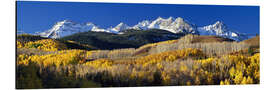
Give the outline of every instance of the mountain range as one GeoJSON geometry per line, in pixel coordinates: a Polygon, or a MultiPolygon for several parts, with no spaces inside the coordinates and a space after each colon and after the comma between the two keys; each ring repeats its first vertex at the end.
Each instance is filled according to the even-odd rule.
{"type": "Polygon", "coordinates": [[[230,29],[221,21],[217,21],[216,23],[210,25],[199,27],[194,24],[192,24],[180,17],[175,18],[173,17],[166,18],[158,17],[158,18],[152,21],[148,20],[144,20],[133,26],[130,26],[122,22],[120,22],[117,26],[109,28],[101,28],[91,22],[85,23],[77,23],[69,20],[65,20],[57,22],[52,28],[43,32],[37,33],[39,35],[43,37],[52,38],[59,38],[81,32],[86,32],[90,31],[97,32],[104,32],[118,34],[124,34],[126,30],[131,30],[129,29],[136,30],[146,30],[155,29],[164,30],[168,31],[172,33],[181,33],[190,34],[205,35],[218,36],[235,40],[236,41],[241,41],[249,38],[246,34],[237,32],[230,29]]]}

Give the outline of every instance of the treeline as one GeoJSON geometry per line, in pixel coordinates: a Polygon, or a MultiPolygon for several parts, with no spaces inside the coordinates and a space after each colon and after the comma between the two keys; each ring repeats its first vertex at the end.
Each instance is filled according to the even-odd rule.
{"type": "Polygon", "coordinates": [[[200,39],[201,36],[195,35],[190,35],[192,34],[179,38],[181,39],[175,40],[167,41],[167,43],[165,43],[155,44],[157,45],[149,44],[141,47],[144,47],[151,46],[151,49],[149,49],[149,54],[159,53],[169,51],[175,50],[179,50],[189,48],[199,49],[203,51],[205,53],[212,56],[213,55],[223,55],[242,50],[247,49],[251,46],[250,45],[242,42],[234,42],[230,41],[216,42],[215,41],[211,42],[198,42],[197,39],[200,39]]]}
{"type": "Polygon", "coordinates": [[[87,57],[88,59],[92,59],[93,61],[93,59],[106,58],[115,59],[120,58],[124,58],[133,57],[135,52],[136,52],[136,49],[132,48],[126,48],[128,49],[123,49],[107,50],[98,50],[88,51],[87,53],[87,57]]]}
{"type": "Polygon", "coordinates": [[[168,44],[158,45],[154,48],[151,49],[149,53],[151,54],[155,53],[159,53],[167,51],[176,50],[178,50],[188,48],[194,48],[202,50],[205,53],[211,55],[223,55],[238,51],[245,49],[248,49],[249,47],[249,45],[244,43],[232,42],[224,42],[220,43],[182,43],[168,44]]]}

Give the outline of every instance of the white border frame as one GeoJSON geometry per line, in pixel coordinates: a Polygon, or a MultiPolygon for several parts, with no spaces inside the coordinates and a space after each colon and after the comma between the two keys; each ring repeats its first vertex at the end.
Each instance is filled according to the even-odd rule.
{"type": "MultiPolygon", "coordinates": [[[[270,9],[269,0],[58,0],[57,1],[72,2],[98,2],[121,3],[140,3],[163,4],[188,4],[211,5],[233,5],[256,6],[260,6],[260,26],[261,58],[260,63],[261,61],[260,68],[261,68],[260,73],[261,81],[259,85],[235,85],[221,86],[217,85],[199,86],[179,86],[145,87],[137,87],[115,88],[108,88],[117,90],[122,89],[130,89],[134,90],[139,89],[154,89],[158,90],[171,89],[185,89],[189,90],[208,89],[219,89],[223,90],[234,89],[248,90],[263,89],[268,89],[270,85],[269,80],[270,75],[269,74],[270,64],[270,60],[269,56],[270,52],[270,46],[268,38],[270,38],[268,34],[270,34],[269,21],[270,14],[269,13],[270,9]]],[[[1,26],[0,35],[1,47],[0,45],[1,54],[0,52],[1,58],[1,63],[0,72],[1,70],[0,82],[1,88],[4,90],[15,89],[15,0],[1,0],[0,7],[1,5],[0,12],[1,10],[0,24],[1,26]]],[[[19,0],[20,1],[55,1],[57,0],[19,0]]],[[[107,88],[79,88],[82,89],[109,89],[107,88]]]]}

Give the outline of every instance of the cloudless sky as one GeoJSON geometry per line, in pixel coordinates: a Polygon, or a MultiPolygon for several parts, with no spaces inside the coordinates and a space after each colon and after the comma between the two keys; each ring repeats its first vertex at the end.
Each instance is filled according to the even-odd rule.
{"type": "Polygon", "coordinates": [[[22,30],[27,33],[33,33],[39,31],[44,31],[50,29],[56,22],[64,20],[69,20],[80,23],[92,22],[102,28],[107,28],[111,26],[115,26],[121,22],[123,22],[130,26],[132,26],[143,20],[154,20],[159,17],[167,18],[171,16],[176,18],[177,17],[181,17],[189,22],[198,26],[203,26],[215,23],[218,19],[227,25],[229,29],[240,32],[244,33],[253,34],[259,33],[259,6],[233,6],[211,5],[201,5],[163,4],[137,4],[115,3],[102,3],[80,2],[49,2],[27,1],[17,1],[17,30],[22,30]]]}

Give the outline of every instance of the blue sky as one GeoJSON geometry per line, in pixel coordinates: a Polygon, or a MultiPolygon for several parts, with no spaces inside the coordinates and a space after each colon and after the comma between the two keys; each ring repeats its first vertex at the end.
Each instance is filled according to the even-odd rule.
{"type": "Polygon", "coordinates": [[[33,33],[38,31],[42,31],[50,29],[57,21],[66,20],[64,19],[70,20],[81,23],[92,22],[102,28],[107,28],[111,26],[115,26],[121,22],[123,22],[131,26],[132,26],[143,20],[154,20],[159,16],[164,18],[173,17],[181,17],[190,22],[198,26],[202,26],[212,24],[218,20],[222,21],[232,30],[244,33],[252,34],[259,33],[259,6],[241,6],[203,5],[195,5],[157,4],[136,4],[114,3],[101,3],[79,2],[48,2],[26,1],[17,1],[17,29],[22,30],[27,33],[33,33]]]}

